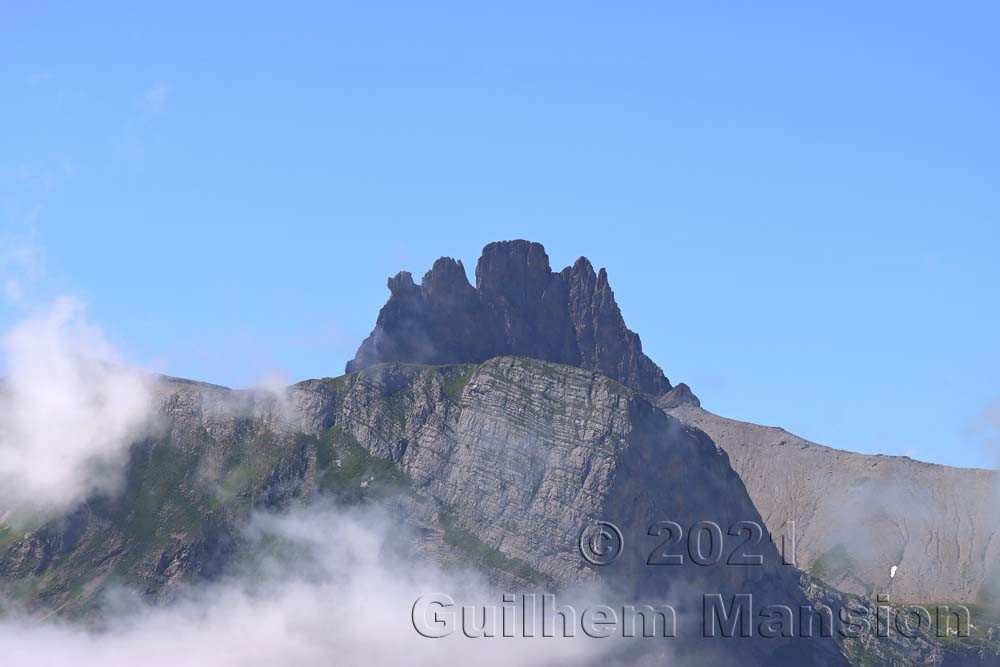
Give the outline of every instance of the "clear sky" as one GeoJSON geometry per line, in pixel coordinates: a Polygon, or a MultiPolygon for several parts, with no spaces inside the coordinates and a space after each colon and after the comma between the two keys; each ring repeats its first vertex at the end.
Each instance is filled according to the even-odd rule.
{"type": "Polygon", "coordinates": [[[8,326],[34,305],[63,293],[77,294],[128,359],[170,373],[241,387],[277,372],[292,380],[340,374],[387,296],[386,277],[404,268],[419,277],[440,254],[461,258],[471,272],[482,246],[493,239],[527,238],[544,243],[556,270],[583,254],[607,269],[627,321],[671,380],[688,382],[708,409],[727,416],[776,425],[831,446],[962,465],[995,466],[982,416],[1000,396],[1000,267],[1000,5],[994,3],[786,3],[543,3],[342,4],[222,5],[163,3],[157,11],[132,3],[5,3],[0,14],[0,270],[19,287],[0,308],[0,324],[8,326]]]}

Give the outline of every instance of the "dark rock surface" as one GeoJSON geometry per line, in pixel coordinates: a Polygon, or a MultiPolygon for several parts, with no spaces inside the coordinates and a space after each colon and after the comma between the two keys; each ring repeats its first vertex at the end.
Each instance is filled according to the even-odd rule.
{"type": "Polygon", "coordinates": [[[462,262],[447,258],[438,259],[417,286],[407,271],[389,279],[390,298],[380,312],[374,331],[360,346],[354,359],[346,365],[349,373],[383,362],[397,361],[422,364],[478,363],[500,355],[517,355],[594,370],[646,395],[660,396],[673,388],[659,367],[643,353],[639,336],[627,328],[603,269],[596,273],[586,257],[557,273],[551,271],[547,254],[541,244],[518,240],[487,244],[475,270],[476,286],[469,284],[462,262]]]}
{"type": "Polygon", "coordinates": [[[887,667],[910,667],[916,665],[924,667],[1000,667],[1000,646],[993,638],[999,632],[994,619],[984,618],[981,609],[954,605],[925,604],[918,606],[909,606],[842,592],[815,578],[803,573],[801,580],[802,588],[814,609],[831,609],[840,629],[831,633],[853,665],[887,667]],[[922,621],[916,621],[915,614],[926,613],[922,621]],[[850,617],[851,629],[842,621],[846,617],[850,617]],[[969,611],[968,616],[962,616],[965,610],[969,611]],[[956,616],[949,617],[949,612],[954,612],[956,616]]]}

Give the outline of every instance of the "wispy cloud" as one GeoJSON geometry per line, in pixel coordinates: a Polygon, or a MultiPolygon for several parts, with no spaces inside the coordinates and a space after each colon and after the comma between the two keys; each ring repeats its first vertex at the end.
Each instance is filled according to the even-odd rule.
{"type": "Polygon", "coordinates": [[[122,478],[130,444],[148,428],[151,411],[150,379],[144,374],[125,368],[99,328],[86,320],[84,303],[66,296],[33,313],[12,328],[2,340],[2,350],[8,375],[0,385],[0,516],[13,523],[23,518],[45,518],[68,510],[94,492],[115,492],[122,478]]]}
{"type": "Polygon", "coordinates": [[[977,418],[973,420],[967,429],[967,435],[980,442],[991,450],[994,454],[998,464],[1000,464],[1000,398],[988,404],[977,418]]]}
{"type": "Polygon", "coordinates": [[[490,667],[607,663],[616,644],[579,637],[469,639],[463,636],[429,639],[418,635],[411,623],[412,606],[420,596],[443,591],[478,604],[499,599],[482,580],[468,573],[448,572],[393,546],[399,540],[401,528],[383,512],[320,506],[281,515],[258,515],[246,533],[254,560],[239,575],[183,593],[174,602],[153,608],[126,599],[111,610],[104,633],[54,621],[7,620],[0,623],[0,641],[9,664],[71,664],[81,667],[123,667],[141,663],[147,667],[171,667],[178,664],[209,664],[224,667],[267,667],[280,664],[314,667],[336,664],[384,666],[405,665],[428,666],[468,664],[490,667]]]}
{"type": "Polygon", "coordinates": [[[148,86],[143,92],[140,98],[139,104],[142,111],[147,114],[154,114],[159,113],[165,108],[171,93],[172,88],[168,83],[161,81],[156,81],[148,86]]]}
{"type": "Polygon", "coordinates": [[[25,81],[28,86],[35,87],[50,82],[55,78],[53,73],[48,70],[36,70],[27,74],[25,81]]]}
{"type": "Polygon", "coordinates": [[[8,305],[19,306],[25,305],[31,287],[44,275],[44,260],[42,248],[32,241],[14,238],[0,237],[0,283],[2,287],[3,299],[8,305]]]}
{"type": "Polygon", "coordinates": [[[55,187],[56,181],[56,177],[52,170],[45,168],[34,168],[22,166],[17,169],[17,176],[26,186],[46,192],[50,191],[55,187]]]}

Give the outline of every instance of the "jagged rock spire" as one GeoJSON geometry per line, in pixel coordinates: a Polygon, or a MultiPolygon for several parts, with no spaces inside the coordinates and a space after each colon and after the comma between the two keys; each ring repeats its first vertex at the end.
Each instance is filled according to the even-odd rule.
{"type": "Polygon", "coordinates": [[[524,240],[494,242],[485,247],[475,270],[476,286],[469,284],[462,262],[444,257],[437,260],[418,286],[407,271],[389,279],[390,298],[379,314],[376,327],[359,348],[354,359],[347,364],[348,373],[382,362],[395,361],[432,364],[477,363],[498,355],[524,356],[595,370],[645,394],[660,396],[673,388],[659,367],[642,352],[640,337],[626,327],[603,268],[598,273],[584,256],[558,273],[552,273],[548,257],[542,245],[524,240]]]}

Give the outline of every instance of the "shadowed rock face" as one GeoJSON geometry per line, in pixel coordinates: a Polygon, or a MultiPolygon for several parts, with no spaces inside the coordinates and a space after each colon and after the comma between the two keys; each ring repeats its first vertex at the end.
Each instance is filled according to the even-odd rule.
{"type": "Polygon", "coordinates": [[[659,367],[643,353],[639,336],[627,328],[603,269],[596,273],[586,257],[557,273],[551,271],[548,256],[540,244],[519,240],[487,244],[476,268],[476,287],[469,284],[462,262],[447,258],[438,259],[418,286],[407,271],[389,279],[390,298],[381,310],[374,331],[360,346],[354,359],[346,365],[349,373],[383,362],[404,362],[430,364],[478,363],[500,355],[523,356],[597,371],[647,395],[659,396],[673,389],[659,367]]]}

